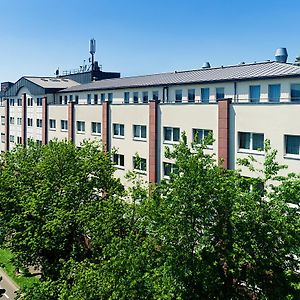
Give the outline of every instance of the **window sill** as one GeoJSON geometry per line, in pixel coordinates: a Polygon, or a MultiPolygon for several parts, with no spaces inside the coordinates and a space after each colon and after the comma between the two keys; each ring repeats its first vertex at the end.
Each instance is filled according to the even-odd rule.
{"type": "Polygon", "coordinates": [[[123,136],[113,135],[113,138],[118,139],[125,139],[125,137],[123,136]]]}
{"type": "Polygon", "coordinates": [[[123,170],[125,170],[125,167],[123,166],[118,165],[114,165],[116,169],[123,170]]]}
{"type": "Polygon", "coordinates": [[[163,143],[169,145],[178,145],[179,143],[179,141],[167,141],[165,139],[163,143]]]}
{"type": "Polygon", "coordinates": [[[56,128],[49,128],[49,131],[56,131],[56,128]]]}
{"type": "Polygon", "coordinates": [[[134,137],[133,140],[136,141],[147,142],[147,139],[146,138],[142,138],[134,137]]]}
{"type": "Polygon", "coordinates": [[[300,160],[300,153],[299,155],[293,154],[285,154],[283,157],[286,159],[300,160]]]}
{"type": "Polygon", "coordinates": [[[133,171],[139,174],[143,175],[147,175],[147,171],[137,170],[139,169],[133,169],[133,171]]]}
{"type": "Polygon", "coordinates": [[[91,135],[94,136],[101,136],[101,133],[96,133],[92,132],[91,135]]]}
{"type": "Polygon", "coordinates": [[[75,133],[80,134],[85,134],[85,131],[78,131],[75,133]]]}
{"type": "Polygon", "coordinates": [[[66,129],[61,129],[61,132],[68,132],[68,130],[66,129]]]}
{"type": "Polygon", "coordinates": [[[264,152],[262,151],[253,150],[249,149],[238,149],[237,153],[238,152],[239,153],[248,154],[253,155],[251,154],[255,155],[264,156],[264,152]]]}

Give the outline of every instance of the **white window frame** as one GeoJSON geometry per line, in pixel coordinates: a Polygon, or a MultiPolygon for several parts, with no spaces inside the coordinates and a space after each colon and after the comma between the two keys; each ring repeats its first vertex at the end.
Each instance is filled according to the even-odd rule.
{"type": "Polygon", "coordinates": [[[1,125],[5,125],[5,116],[1,116],[1,125]]]}
{"type": "Polygon", "coordinates": [[[101,135],[101,123],[99,122],[91,122],[91,133],[94,135],[101,135]]]}
{"type": "Polygon", "coordinates": [[[22,118],[21,117],[17,117],[17,125],[21,126],[22,124],[22,118]]]}
{"type": "Polygon", "coordinates": [[[147,174],[147,160],[146,158],[136,157],[138,156],[133,156],[133,170],[138,173],[140,173],[144,175],[147,174]],[[136,160],[141,160],[139,161],[139,165],[136,169],[136,160]],[[142,169],[143,166],[145,166],[145,169],[142,169]]]}
{"type": "Polygon", "coordinates": [[[77,121],[76,124],[77,133],[85,133],[85,121],[77,121]]]}
{"type": "Polygon", "coordinates": [[[36,127],[38,128],[42,128],[42,119],[36,119],[36,127]]]}
{"type": "Polygon", "coordinates": [[[14,143],[15,142],[15,138],[14,135],[9,135],[9,141],[10,143],[14,143]]]}
{"type": "Polygon", "coordinates": [[[148,140],[147,139],[147,126],[145,125],[136,125],[134,124],[132,128],[133,128],[133,140],[144,141],[148,140]],[[142,137],[142,128],[145,128],[146,136],[144,137],[142,137]],[[136,132],[135,128],[136,128],[138,132],[138,136],[135,136],[135,132],[136,132]]]}
{"type": "Polygon", "coordinates": [[[180,141],[180,128],[178,127],[174,127],[164,126],[163,129],[163,135],[164,143],[167,144],[178,144],[180,141]],[[179,130],[179,137],[178,141],[176,140],[174,140],[174,129],[179,130]],[[167,130],[170,129],[172,130],[171,135],[171,139],[166,139],[166,133],[165,135],[166,130],[167,130]]]}
{"type": "Polygon", "coordinates": [[[27,125],[28,127],[32,127],[33,125],[33,119],[31,118],[27,118],[27,125]]]}
{"type": "Polygon", "coordinates": [[[170,176],[166,174],[165,169],[166,169],[166,165],[170,165],[171,171],[170,173],[174,173],[174,170],[178,168],[177,167],[174,163],[168,162],[163,162],[163,169],[162,167],[163,171],[163,177],[166,178],[170,178],[170,176]]]}
{"type": "Polygon", "coordinates": [[[115,165],[115,167],[119,169],[123,169],[124,171],[125,167],[125,158],[123,154],[120,154],[117,153],[113,154],[113,161],[115,165]],[[123,159],[123,166],[121,163],[123,159]]]}
{"type": "MultiPolygon", "coordinates": [[[[197,128],[192,128],[192,138],[194,143],[195,141],[195,131],[199,131],[200,133],[200,138],[201,142],[209,133],[212,133],[213,136],[213,130],[209,129],[197,128]]],[[[209,144],[211,145],[207,145],[207,149],[213,149],[213,144],[209,144]]],[[[198,144],[200,143],[195,143],[198,144]]]]}
{"type": "Polygon", "coordinates": [[[237,142],[238,152],[241,153],[248,153],[260,155],[264,155],[264,153],[263,148],[261,151],[253,149],[253,135],[256,134],[263,135],[264,141],[265,139],[264,133],[253,132],[249,132],[243,131],[242,132],[238,132],[237,135],[238,140],[237,142]],[[244,148],[240,148],[240,135],[244,133],[249,134],[250,134],[250,142],[249,149],[244,148]]]}
{"type": "Polygon", "coordinates": [[[68,131],[68,120],[61,120],[60,124],[61,126],[61,131],[65,132],[68,131]]]}
{"type": "Polygon", "coordinates": [[[299,151],[298,149],[299,154],[295,154],[289,153],[286,152],[287,144],[287,137],[290,136],[295,136],[299,138],[300,140],[300,135],[289,134],[285,134],[284,137],[284,157],[287,158],[296,159],[300,160],[300,144],[299,147],[299,151]]]}
{"type": "Polygon", "coordinates": [[[56,119],[49,119],[49,130],[56,130],[56,119]]]}
{"type": "Polygon", "coordinates": [[[125,136],[125,125],[123,124],[117,123],[113,123],[113,137],[115,138],[119,138],[123,139],[125,136]],[[121,134],[122,129],[121,129],[123,126],[123,135],[121,134]],[[115,134],[115,132],[116,131],[119,133],[115,134]]]}

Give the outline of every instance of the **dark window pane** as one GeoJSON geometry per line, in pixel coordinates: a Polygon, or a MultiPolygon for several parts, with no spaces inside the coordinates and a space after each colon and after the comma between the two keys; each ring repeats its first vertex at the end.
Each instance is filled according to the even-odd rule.
{"type": "Polygon", "coordinates": [[[264,136],[263,134],[259,134],[253,133],[252,138],[252,149],[255,150],[263,150],[264,148],[264,136]]]}

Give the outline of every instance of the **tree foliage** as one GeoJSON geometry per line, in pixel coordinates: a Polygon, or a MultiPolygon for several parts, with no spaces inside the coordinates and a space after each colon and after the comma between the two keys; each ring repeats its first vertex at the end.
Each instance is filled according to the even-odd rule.
{"type": "Polygon", "coordinates": [[[3,157],[0,179],[1,201],[1,217],[6,218],[0,230],[5,236],[6,242],[16,254],[20,264],[41,266],[44,280],[23,292],[22,299],[164,299],[296,299],[300,298],[299,273],[299,227],[300,176],[294,174],[284,177],[278,176],[283,167],[275,161],[276,151],[272,150],[267,140],[265,147],[265,162],[260,166],[253,156],[239,162],[256,173],[255,178],[244,178],[239,171],[226,170],[219,166],[212,155],[207,154],[206,145],[210,138],[201,145],[187,145],[184,134],[181,143],[167,152],[167,156],[176,162],[176,171],[158,185],[149,187],[138,180],[138,175],[131,172],[131,187],[124,192],[121,185],[113,176],[114,169],[109,156],[100,150],[98,145],[86,143],[79,149],[68,143],[54,142],[42,147],[33,144],[27,149],[17,149],[3,157]]]}

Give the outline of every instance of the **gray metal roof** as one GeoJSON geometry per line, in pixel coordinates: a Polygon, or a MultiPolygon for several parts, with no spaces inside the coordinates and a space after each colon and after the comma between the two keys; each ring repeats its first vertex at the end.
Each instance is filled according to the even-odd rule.
{"type": "Polygon", "coordinates": [[[52,77],[39,77],[25,76],[24,78],[41,87],[45,89],[59,89],[68,88],[74,86],[79,85],[79,83],[73,80],[69,79],[52,77]]]}
{"type": "Polygon", "coordinates": [[[56,92],[63,89],[68,88],[72,86],[79,85],[79,83],[73,80],[60,78],[50,77],[40,77],[26,76],[21,78],[9,88],[5,94],[5,96],[16,96],[21,88],[25,87],[29,90],[32,95],[44,95],[44,94],[56,92]]]}
{"type": "Polygon", "coordinates": [[[226,81],[256,79],[273,78],[295,76],[300,76],[300,67],[291,64],[270,61],[266,62],[249,64],[243,64],[232,66],[185,71],[177,71],[170,73],[165,73],[141,76],[127,77],[103,80],[71,87],[59,92],[75,92],[93,90],[104,90],[126,88],[171,85],[197,83],[219,82],[226,81]]]}

